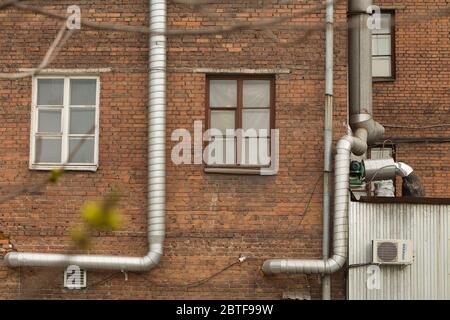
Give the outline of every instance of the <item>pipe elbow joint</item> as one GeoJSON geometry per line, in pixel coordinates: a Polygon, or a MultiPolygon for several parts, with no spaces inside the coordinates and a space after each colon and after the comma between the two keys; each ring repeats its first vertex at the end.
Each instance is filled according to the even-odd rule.
{"type": "Polygon", "coordinates": [[[346,262],[346,258],[342,256],[334,254],[332,257],[325,261],[325,268],[324,273],[327,274],[331,274],[336,272],[342,268],[345,264],[346,262]]]}
{"type": "MultiPolygon", "coordinates": [[[[361,137],[361,138],[349,135],[345,135],[347,136],[342,137],[337,143],[336,149],[339,151],[340,150],[344,150],[344,152],[350,152],[350,151],[356,155],[360,155],[364,154],[367,150],[367,143],[365,142],[365,138],[361,137]]],[[[360,133],[364,130],[359,130],[360,133]]]]}
{"type": "Polygon", "coordinates": [[[10,252],[6,254],[4,258],[5,264],[9,267],[16,267],[20,265],[19,261],[19,257],[18,253],[14,252],[10,252]]]}
{"type": "Polygon", "coordinates": [[[381,138],[384,135],[385,131],[384,127],[373,119],[371,115],[366,113],[362,113],[354,115],[350,118],[350,123],[353,131],[355,132],[360,128],[366,129],[367,133],[367,145],[371,145],[381,138]]]}
{"type": "Polygon", "coordinates": [[[147,255],[142,258],[142,271],[148,271],[154,268],[160,262],[162,255],[162,253],[152,251],[147,255]]]}
{"type": "Polygon", "coordinates": [[[281,261],[272,259],[273,260],[268,260],[264,261],[262,268],[263,273],[266,275],[271,275],[282,272],[281,271],[281,267],[280,262],[281,261]]]}
{"type": "Polygon", "coordinates": [[[397,175],[403,178],[408,176],[414,171],[412,167],[407,164],[403,162],[396,162],[395,165],[395,170],[397,175]]]}
{"type": "Polygon", "coordinates": [[[337,150],[341,150],[350,151],[352,147],[354,139],[353,136],[347,135],[343,137],[337,142],[336,148],[337,150]]]}

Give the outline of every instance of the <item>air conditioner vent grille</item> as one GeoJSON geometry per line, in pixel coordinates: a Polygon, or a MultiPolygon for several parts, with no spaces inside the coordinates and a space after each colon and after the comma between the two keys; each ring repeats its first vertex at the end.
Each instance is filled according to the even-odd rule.
{"type": "Polygon", "coordinates": [[[397,243],[389,242],[383,242],[378,245],[377,254],[378,252],[378,258],[382,261],[391,262],[389,261],[394,261],[397,259],[398,255],[398,250],[397,243]]]}
{"type": "Polygon", "coordinates": [[[376,264],[397,265],[404,265],[413,263],[413,244],[411,240],[395,239],[379,239],[372,241],[372,263],[376,264]]]}

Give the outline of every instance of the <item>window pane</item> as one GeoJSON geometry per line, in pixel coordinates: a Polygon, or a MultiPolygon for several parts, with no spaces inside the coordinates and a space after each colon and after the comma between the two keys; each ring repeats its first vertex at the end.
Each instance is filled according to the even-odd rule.
{"type": "Polygon", "coordinates": [[[374,77],[391,77],[391,58],[389,57],[373,57],[372,60],[372,73],[374,77]]]}
{"type": "Polygon", "coordinates": [[[372,33],[375,34],[386,33],[390,33],[391,31],[391,14],[387,13],[383,13],[385,14],[381,14],[381,28],[372,30],[372,33]]]}
{"type": "Polygon", "coordinates": [[[237,107],[237,80],[210,80],[210,108],[221,107],[237,107]]]}
{"type": "Polygon", "coordinates": [[[214,140],[208,143],[207,149],[206,163],[209,165],[225,165],[223,164],[231,165],[236,164],[236,145],[235,138],[214,138],[214,140]]]}
{"type": "Polygon", "coordinates": [[[38,105],[63,105],[64,87],[64,79],[38,79],[38,83],[37,102],[38,105]]]}
{"type": "Polygon", "coordinates": [[[94,138],[70,138],[69,145],[69,163],[94,163],[94,138]]]}
{"type": "Polygon", "coordinates": [[[251,129],[259,130],[260,129],[265,129],[269,130],[270,128],[270,109],[264,110],[258,110],[252,109],[254,110],[249,109],[249,110],[243,110],[242,125],[244,130],[251,129]]]}
{"type": "Polygon", "coordinates": [[[270,164],[270,149],[269,147],[270,139],[266,138],[246,138],[244,145],[244,153],[241,155],[242,159],[241,164],[246,165],[266,165],[270,164]]]}
{"type": "Polygon", "coordinates": [[[391,36],[389,35],[374,35],[372,39],[372,54],[375,55],[391,55],[391,36]]]}
{"type": "Polygon", "coordinates": [[[245,80],[243,83],[243,108],[270,108],[270,80],[245,80]]]}
{"type": "Polygon", "coordinates": [[[61,163],[61,138],[51,138],[37,137],[35,143],[35,158],[37,163],[61,163]]]}
{"type": "Polygon", "coordinates": [[[91,134],[95,132],[95,108],[70,108],[70,134],[91,134]]]}
{"type": "Polygon", "coordinates": [[[40,109],[39,111],[38,109],[38,132],[43,133],[60,133],[61,131],[61,110],[44,110],[40,109]]]}
{"type": "Polygon", "coordinates": [[[211,128],[215,128],[221,130],[223,135],[227,134],[226,133],[226,129],[235,129],[235,112],[233,111],[211,111],[211,128]]]}
{"type": "Polygon", "coordinates": [[[73,79],[70,81],[71,85],[71,105],[96,105],[96,89],[97,81],[94,79],[73,79]]]}

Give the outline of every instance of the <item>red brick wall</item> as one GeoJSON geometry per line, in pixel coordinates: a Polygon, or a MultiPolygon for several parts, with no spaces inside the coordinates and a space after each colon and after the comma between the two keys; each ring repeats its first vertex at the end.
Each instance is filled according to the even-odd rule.
{"type": "MultiPolygon", "coordinates": [[[[394,8],[396,13],[396,78],[394,82],[374,83],[374,117],[383,124],[410,127],[401,129],[387,128],[386,137],[395,140],[399,138],[407,138],[415,141],[425,138],[446,138],[446,142],[450,140],[450,43],[448,35],[450,24],[448,16],[431,19],[413,24],[406,22],[427,14],[434,15],[441,10],[448,8],[448,1],[440,0],[430,2],[413,0],[391,1],[382,0],[378,2],[382,8],[394,8]],[[414,129],[414,127],[428,126],[437,124],[447,124],[447,126],[424,129],[414,129]]],[[[436,197],[448,197],[450,193],[450,143],[421,143],[417,142],[397,144],[396,148],[397,152],[396,157],[397,161],[404,161],[411,165],[420,176],[425,187],[427,196],[436,197]]]]}
{"type": "MultiPolygon", "coordinates": [[[[170,133],[177,128],[192,129],[194,120],[205,120],[205,74],[192,72],[194,68],[289,68],[290,74],[276,74],[276,127],[280,129],[280,170],[278,176],[266,177],[204,174],[202,165],[176,166],[169,161],[167,167],[167,238],[162,262],[152,272],[129,275],[128,281],[120,274],[102,284],[96,284],[112,273],[88,272],[89,289],[73,293],[62,288],[62,270],[36,269],[8,269],[0,266],[0,298],[97,298],[194,299],[281,298],[285,291],[304,291],[320,299],[320,277],[303,275],[264,277],[258,269],[267,258],[321,258],[321,215],[323,151],[324,35],[322,31],[313,33],[307,41],[295,41],[305,33],[289,28],[294,24],[322,23],[325,15],[322,11],[313,15],[294,19],[270,31],[243,31],[226,35],[170,37],[168,45],[167,157],[174,142],[170,142],[170,133]],[[238,259],[240,253],[252,258],[199,286],[184,286],[211,275],[238,259]]],[[[66,173],[58,184],[46,187],[41,194],[21,196],[0,206],[0,228],[19,251],[60,252],[75,252],[67,231],[81,222],[79,208],[86,199],[99,197],[115,184],[125,187],[127,198],[122,204],[126,222],[120,231],[97,235],[91,254],[143,255],[146,251],[146,212],[147,68],[147,35],[84,29],[75,35],[53,64],[52,68],[112,68],[112,73],[101,74],[100,167],[96,173],[66,173]]],[[[42,178],[47,173],[28,171],[31,80],[0,81],[0,183],[9,187],[42,178]]],[[[10,10],[0,12],[0,28],[4,31],[0,37],[0,64],[4,72],[37,65],[59,29],[59,24],[47,17],[10,10]]],[[[169,29],[185,29],[224,26],[240,21],[253,21],[261,18],[293,14],[318,3],[310,0],[299,4],[269,5],[265,8],[253,1],[236,1],[231,5],[208,5],[208,14],[195,12],[185,5],[169,6],[169,29]]],[[[147,1],[127,0],[96,4],[92,1],[82,6],[85,19],[141,25],[147,22],[148,10],[147,1]]],[[[346,106],[346,31],[337,31],[335,38],[335,140],[345,132],[346,106]]],[[[381,101],[393,100],[406,85],[395,84],[375,84],[375,112],[385,123],[392,118],[382,118],[381,101]]],[[[344,272],[333,277],[333,297],[345,298],[344,272]]],[[[440,101],[440,109],[445,108],[446,96],[436,88],[436,100],[428,100],[427,96],[416,98],[416,91],[412,90],[408,94],[419,101],[440,101]]],[[[342,24],[346,19],[346,5],[338,5],[335,22],[342,24]]],[[[48,8],[62,13],[73,1],[60,1],[48,8]]],[[[404,97],[405,109],[412,98],[404,97]]],[[[403,81],[414,81],[409,74],[403,81]]],[[[406,66],[414,73],[414,64],[406,66]]]]}

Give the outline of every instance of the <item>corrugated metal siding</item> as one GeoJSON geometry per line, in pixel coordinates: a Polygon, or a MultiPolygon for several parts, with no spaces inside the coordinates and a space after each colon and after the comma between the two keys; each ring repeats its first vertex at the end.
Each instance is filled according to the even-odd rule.
{"type": "Polygon", "coordinates": [[[413,241],[414,253],[414,261],[412,265],[404,266],[381,266],[381,286],[379,290],[367,288],[368,266],[350,267],[348,277],[348,299],[450,299],[450,270],[449,266],[450,262],[449,246],[450,238],[449,222],[450,218],[450,205],[403,204],[399,203],[385,204],[373,203],[351,202],[349,217],[349,266],[357,264],[371,263],[372,258],[371,241],[377,239],[409,239],[413,241]]]}

